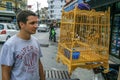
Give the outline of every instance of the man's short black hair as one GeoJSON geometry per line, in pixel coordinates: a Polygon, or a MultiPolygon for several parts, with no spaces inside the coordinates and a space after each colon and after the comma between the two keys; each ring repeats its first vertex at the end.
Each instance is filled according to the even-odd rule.
{"type": "Polygon", "coordinates": [[[28,16],[37,16],[33,11],[27,10],[24,10],[20,11],[17,15],[17,22],[19,27],[20,27],[19,22],[21,22],[26,23],[28,19],[28,16]]]}

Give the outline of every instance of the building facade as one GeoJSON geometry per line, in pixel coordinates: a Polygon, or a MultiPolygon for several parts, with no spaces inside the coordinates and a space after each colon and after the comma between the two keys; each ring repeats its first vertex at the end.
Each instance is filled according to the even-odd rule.
{"type": "Polygon", "coordinates": [[[27,0],[3,0],[1,1],[0,2],[0,10],[12,11],[17,12],[18,12],[23,9],[27,9],[27,0]]]}
{"type": "Polygon", "coordinates": [[[17,13],[22,10],[27,9],[27,0],[1,0],[0,3],[0,22],[11,22],[16,24],[16,13],[17,13]]]}
{"type": "Polygon", "coordinates": [[[47,0],[48,4],[48,18],[51,22],[53,20],[60,21],[61,19],[62,9],[65,4],[65,0],[47,0]]]}
{"type": "Polygon", "coordinates": [[[48,22],[47,23],[48,17],[48,7],[44,7],[43,9],[42,7],[40,11],[39,9],[39,19],[41,24],[47,24],[48,22]]]}

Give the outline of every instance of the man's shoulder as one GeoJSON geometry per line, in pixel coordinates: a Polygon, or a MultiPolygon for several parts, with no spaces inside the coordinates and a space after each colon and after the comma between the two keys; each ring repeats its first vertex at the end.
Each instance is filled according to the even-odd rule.
{"type": "Polygon", "coordinates": [[[15,38],[17,38],[16,35],[14,35],[8,39],[5,43],[5,44],[9,45],[7,44],[12,45],[16,42],[17,39],[15,38]]]}
{"type": "Polygon", "coordinates": [[[38,43],[38,39],[34,36],[31,36],[31,38],[33,41],[37,41],[38,43]]]}

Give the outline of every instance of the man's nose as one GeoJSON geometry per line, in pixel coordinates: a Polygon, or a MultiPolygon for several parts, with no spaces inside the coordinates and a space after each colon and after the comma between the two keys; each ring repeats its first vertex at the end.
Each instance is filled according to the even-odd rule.
{"type": "Polygon", "coordinates": [[[37,23],[33,25],[35,26],[34,27],[38,28],[38,23],[37,23]]]}

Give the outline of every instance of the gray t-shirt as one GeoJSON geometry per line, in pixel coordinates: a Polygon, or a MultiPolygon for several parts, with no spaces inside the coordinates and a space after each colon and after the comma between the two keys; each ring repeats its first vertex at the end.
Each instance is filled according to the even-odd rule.
{"type": "Polygon", "coordinates": [[[24,40],[20,38],[16,35],[14,35],[14,36],[9,39],[9,40],[5,42],[1,50],[0,57],[0,64],[3,65],[11,66],[13,67],[11,73],[11,79],[9,80],[38,80],[40,79],[39,74],[39,69],[38,64],[39,66],[39,61],[40,57],[42,57],[40,46],[37,40],[37,39],[32,36],[31,35],[31,39],[29,40],[24,40]]]}

